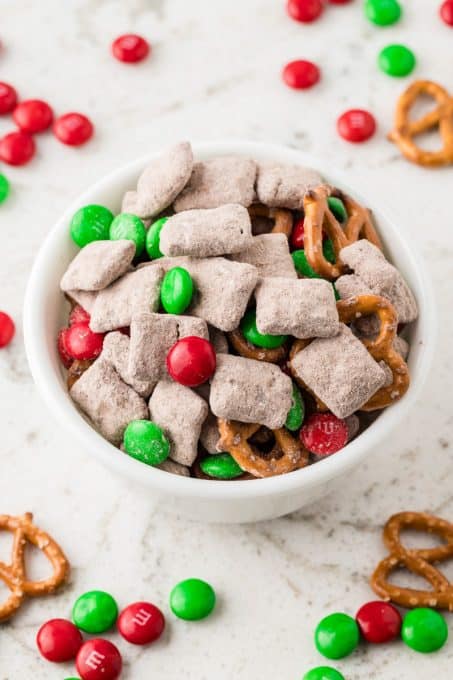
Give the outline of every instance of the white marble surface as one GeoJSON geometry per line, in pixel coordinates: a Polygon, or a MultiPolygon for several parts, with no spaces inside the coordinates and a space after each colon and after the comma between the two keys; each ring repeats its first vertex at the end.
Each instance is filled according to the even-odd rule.
{"type": "MultiPolygon", "coordinates": [[[[28,603],[10,624],[0,627],[0,680],[56,679],[73,675],[70,665],[55,668],[38,657],[33,641],[37,628],[47,617],[67,615],[75,595],[96,586],[113,592],[121,604],[147,597],[167,610],[168,590],[180,579],[195,574],[214,583],[221,601],[217,613],[205,623],[187,624],[171,619],[165,639],[150,650],[119,643],[125,657],[125,679],[298,680],[309,667],[322,663],[312,644],[312,629],[322,616],[336,609],[352,613],[372,595],[366,581],[375,562],[384,555],[379,529],[390,513],[404,509],[428,510],[453,518],[451,462],[452,313],[451,283],[453,257],[451,204],[452,170],[431,171],[408,165],[385,139],[396,98],[404,83],[389,79],[374,68],[377,50],[391,40],[413,45],[419,58],[418,76],[435,78],[451,87],[451,32],[436,19],[437,0],[406,0],[406,18],[397,26],[381,31],[364,22],[359,0],[344,7],[331,7],[319,23],[306,27],[287,20],[281,0],[244,0],[240,3],[217,0],[42,0],[2,0],[0,37],[7,48],[0,56],[0,78],[16,85],[22,96],[47,98],[57,111],[80,110],[89,113],[98,128],[96,138],[82,150],[67,149],[48,134],[38,138],[39,156],[24,169],[5,169],[14,187],[12,198],[0,209],[1,242],[0,305],[18,321],[18,334],[11,347],[0,352],[1,448],[0,511],[13,514],[32,509],[38,522],[61,541],[73,564],[71,586],[57,597],[28,603]],[[35,390],[27,367],[20,330],[23,292],[34,256],[47,231],[72,198],[105,173],[144,152],[181,138],[202,139],[238,137],[282,143],[313,152],[323,164],[348,169],[351,183],[394,216],[421,251],[435,281],[441,322],[438,356],[422,398],[384,450],[371,452],[368,463],[353,473],[346,484],[325,500],[283,519],[254,526],[208,526],[165,515],[151,498],[131,491],[124,482],[100,467],[54,421],[35,390]],[[364,106],[376,112],[380,132],[366,145],[352,147],[335,136],[335,116],[349,106],[364,106]],[[144,33],[154,45],[154,56],[136,69],[115,62],[109,55],[110,39],[127,30],[144,33]],[[324,80],[314,91],[299,94],[285,88],[278,75],[284,62],[297,57],[312,58],[324,67],[324,80]]],[[[406,680],[423,677],[450,678],[453,643],[432,657],[418,655],[399,644],[379,649],[364,647],[338,665],[348,680],[406,680]]],[[[1,557],[7,556],[8,542],[1,537],[1,557]]],[[[8,130],[11,122],[1,119],[0,131],[8,130]]]]}

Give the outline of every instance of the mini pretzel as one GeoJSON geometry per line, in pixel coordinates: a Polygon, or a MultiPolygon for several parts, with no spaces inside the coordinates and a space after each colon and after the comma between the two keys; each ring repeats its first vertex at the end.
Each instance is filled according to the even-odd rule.
{"type": "Polygon", "coordinates": [[[270,208],[261,204],[254,204],[249,207],[248,210],[251,217],[255,216],[264,217],[274,221],[274,225],[270,233],[284,233],[289,240],[293,226],[293,217],[290,210],[279,208],[270,208]]]}
{"type": "Polygon", "coordinates": [[[395,114],[395,129],[389,133],[388,139],[397,145],[405,157],[414,163],[430,167],[453,164],[453,99],[444,88],[435,82],[424,80],[419,80],[410,85],[401,96],[398,101],[395,114]],[[441,149],[437,151],[423,150],[415,144],[414,137],[434,128],[438,126],[443,145],[441,149]],[[410,111],[416,100],[421,95],[426,95],[433,98],[437,104],[436,108],[417,120],[409,120],[410,111]]]}
{"type": "Polygon", "coordinates": [[[286,359],[288,352],[287,346],[283,345],[277,348],[272,349],[259,347],[248,342],[244,336],[240,328],[226,334],[231,344],[241,357],[274,363],[280,363],[286,359]]]}
{"type": "Polygon", "coordinates": [[[0,607],[0,621],[8,618],[14,614],[21,605],[26,595],[32,597],[50,594],[67,579],[69,571],[69,564],[63,552],[56,542],[47,534],[32,524],[32,513],[27,513],[22,516],[16,517],[5,515],[0,515],[0,530],[10,531],[14,535],[11,564],[0,563],[0,578],[11,592],[10,596],[0,607]],[[27,580],[24,555],[27,542],[31,543],[44,553],[53,567],[53,574],[47,579],[39,581],[31,581],[27,580]]]}
{"type": "Polygon", "coordinates": [[[383,533],[383,541],[391,554],[379,563],[370,580],[371,587],[382,598],[407,608],[418,607],[428,607],[453,611],[453,584],[432,564],[453,558],[453,524],[442,519],[425,513],[402,512],[392,516],[386,523],[383,533]],[[409,549],[404,547],[400,540],[400,531],[407,528],[435,534],[443,539],[445,543],[437,547],[424,549],[409,549]],[[400,566],[422,577],[432,585],[433,589],[425,591],[411,588],[403,588],[388,581],[389,575],[400,566]]]}
{"type": "Polygon", "coordinates": [[[337,191],[326,185],[322,185],[307,192],[304,197],[304,249],[309,264],[319,275],[330,280],[334,280],[343,274],[348,269],[340,260],[339,254],[342,249],[361,238],[365,238],[378,247],[382,249],[380,240],[372,223],[369,211],[345,194],[337,191]],[[342,226],[335,217],[330,208],[327,199],[331,196],[339,196],[345,204],[348,216],[346,223],[342,226]],[[324,257],[322,245],[324,231],[332,241],[336,261],[332,264],[324,257]]]}
{"type": "Polygon", "coordinates": [[[68,370],[67,379],[67,385],[69,391],[77,381],[90,366],[94,363],[94,359],[86,359],[82,360],[74,360],[70,366],[68,370]]]}
{"type": "Polygon", "coordinates": [[[309,453],[302,445],[300,441],[291,435],[285,427],[272,431],[275,438],[275,444],[271,452],[264,457],[257,447],[251,444],[248,440],[260,430],[262,426],[258,424],[247,424],[234,421],[229,421],[218,418],[218,424],[220,436],[219,445],[223,450],[228,451],[242,469],[257,477],[263,478],[287,473],[306,466],[309,461],[309,453]]]}
{"type": "Polygon", "coordinates": [[[393,344],[397,331],[397,317],[395,309],[388,300],[382,297],[373,295],[364,295],[338,301],[337,305],[340,321],[348,325],[359,317],[375,314],[379,317],[380,325],[379,333],[375,339],[360,338],[376,362],[383,361],[390,367],[393,377],[392,383],[379,389],[360,410],[371,411],[384,408],[398,400],[405,394],[409,386],[410,380],[408,368],[406,363],[399,353],[395,351],[393,344]]]}

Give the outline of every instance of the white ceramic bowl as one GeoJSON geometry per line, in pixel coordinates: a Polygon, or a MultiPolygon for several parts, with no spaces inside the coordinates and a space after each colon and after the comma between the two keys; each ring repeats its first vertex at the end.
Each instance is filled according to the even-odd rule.
{"type": "MultiPolygon", "coordinates": [[[[377,225],[389,256],[406,278],[417,298],[420,313],[418,321],[411,328],[411,348],[409,363],[412,379],[410,389],[403,399],[387,410],[362,434],[340,452],[309,467],[289,474],[260,480],[221,482],[179,477],[145,465],[124,454],[101,437],[80,414],[68,395],[56,348],[57,330],[65,323],[63,298],[59,289],[59,281],[68,264],[77,251],[69,236],[69,220],[79,207],[91,203],[105,204],[113,211],[119,212],[121,198],[125,191],[132,188],[145,164],[158,153],[138,160],[108,175],[83,194],[71,205],[46,238],[33,266],[26,293],[24,309],[24,330],[27,355],[35,382],[57,421],[80,441],[88,455],[93,455],[105,465],[118,472],[126,484],[134,481],[146,491],[161,499],[169,509],[190,518],[204,521],[247,522],[272,518],[291,512],[326,494],[336,482],[347,484],[347,472],[367,457],[405,416],[424,382],[432,358],[436,324],[435,305],[430,282],[427,278],[424,266],[403,237],[400,224],[396,225],[372,206],[377,225]]],[[[348,188],[344,174],[326,171],[304,153],[279,146],[246,142],[219,142],[193,145],[197,160],[228,154],[244,155],[260,160],[270,160],[312,166],[319,170],[326,180],[357,196],[356,192],[348,188]]],[[[367,204],[359,195],[358,200],[367,204]]]]}

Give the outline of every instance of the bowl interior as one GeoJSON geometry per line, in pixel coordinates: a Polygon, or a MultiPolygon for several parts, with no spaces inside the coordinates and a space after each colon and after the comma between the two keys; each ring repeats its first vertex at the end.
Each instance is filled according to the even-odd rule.
{"type": "MultiPolygon", "coordinates": [[[[24,329],[27,354],[34,379],[55,416],[83,441],[86,448],[109,466],[117,469],[121,474],[154,487],[188,496],[222,497],[253,496],[272,493],[281,494],[292,488],[321,484],[347,470],[381,440],[400,419],[412,403],[426,376],[433,351],[435,321],[432,291],[422,263],[404,239],[401,228],[372,206],[376,224],[388,257],[397,266],[413,290],[419,306],[419,319],[409,327],[406,337],[412,346],[408,361],[411,373],[411,388],[402,400],[384,411],[368,429],[339,453],[305,469],[281,476],[257,481],[229,482],[228,484],[175,476],[145,465],[125,455],[102,438],[78,411],[68,395],[55,341],[59,328],[66,323],[68,307],[59,289],[59,281],[67,266],[78,250],[69,237],[69,220],[78,208],[89,203],[98,203],[109,207],[114,213],[119,212],[121,199],[125,191],[134,187],[137,179],[146,162],[158,153],[138,160],[104,178],[78,198],[70,207],[49,234],[36,259],[27,288],[24,310],[24,329]]],[[[327,181],[350,193],[361,202],[368,203],[347,185],[341,173],[326,171],[308,154],[278,146],[246,142],[219,142],[193,145],[195,156],[200,160],[224,154],[246,155],[257,159],[306,165],[316,168],[327,181]]]]}

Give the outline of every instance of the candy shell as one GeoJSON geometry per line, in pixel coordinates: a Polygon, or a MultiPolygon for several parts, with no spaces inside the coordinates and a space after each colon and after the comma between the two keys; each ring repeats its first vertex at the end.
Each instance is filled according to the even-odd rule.
{"type": "Polygon", "coordinates": [[[170,595],[170,606],[173,613],[179,618],[192,621],[203,619],[210,615],[215,606],[216,600],[216,596],[212,587],[206,582],[199,579],[191,578],[178,583],[173,589],[170,595]]]}
{"type": "Polygon", "coordinates": [[[240,327],[245,338],[248,342],[256,346],[271,349],[277,348],[283,345],[286,342],[288,335],[277,335],[263,334],[258,331],[256,324],[256,314],[254,310],[249,310],[244,316],[240,324],[240,327]]]}
{"type": "Polygon", "coordinates": [[[134,215],[129,213],[121,213],[114,218],[110,225],[109,232],[110,240],[130,240],[134,242],[136,247],[136,256],[140,256],[143,251],[145,246],[146,232],[145,227],[141,219],[134,215]]]}
{"type": "Polygon", "coordinates": [[[134,458],[149,465],[157,465],[166,460],[170,452],[170,444],[163,431],[157,424],[147,420],[134,420],[129,423],[124,434],[124,449],[127,454],[134,458]]]}
{"type": "Polygon", "coordinates": [[[72,617],[74,624],[79,628],[87,633],[96,634],[109,630],[114,624],[118,615],[118,608],[114,599],[109,593],[98,590],[93,590],[85,593],[78,598],[73,606],[72,617]]]}
{"type": "Polygon", "coordinates": [[[160,233],[164,225],[168,218],[166,217],[162,217],[152,223],[148,230],[146,238],[146,244],[145,244],[148,255],[151,259],[157,259],[163,256],[159,248],[160,240],[160,233]]]}
{"type": "Polygon", "coordinates": [[[105,207],[100,205],[92,204],[81,207],[73,216],[70,225],[70,231],[73,241],[81,248],[91,242],[98,240],[109,240],[109,230],[114,217],[111,211],[105,207]]]}
{"type": "Polygon", "coordinates": [[[447,640],[448,636],[448,628],[445,619],[440,613],[433,609],[427,608],[416,608],[407,613],[403,620],[401,632],[402,638],[406,645],[416,651],[423,653],[431,653],[436,651],[443,647],[447,640]]]}
{"type": "Polygon", "coordinates": [[[77,627],[69,621],[64,619],[52,619],[43,624],[40,628],[37,634],[36,641],[39,651],[46,660],[57,663],[69,661],[75,658],[83,642],[83,638],[77,627]]]}
{"type": "Polygon", "coordinates": [[[355,650],[359,642],[359,629],[355,620],[346,614],[342,613],[334,613],[321,620],[316,629],[315,634],[315,643],[316,647],[321,654],[330,659],[339,659],[349,655],[355,650]]]}
{"type": "Polygon", "coordinates": [[[118,630],[122,637],[132,644],[141,645],[149,644],[157,640],[163,633],[165,626],[165,619],[163,614],[158,607],[148,602],[137,602],[127,606],[120,614],[118,618],[117,625],[118,630]]]}
{"type": "Polygon", "coordinates": [[[211,477],[218,479],[229,480],[241,476],[244,472],[230,454],[226,452],[209,455],[207,456],[200,461],[200,467],[203,473],[211,477]]]}
{"type": "Polygon", "coordinates": [[[167,313],[176,314],[183,314],[190,304],[193,296],[194,288],[193,281],[188,271],[181,267],[175,267],[167,271],[162,281],[160,294],[162,306],[167,313]]]}

